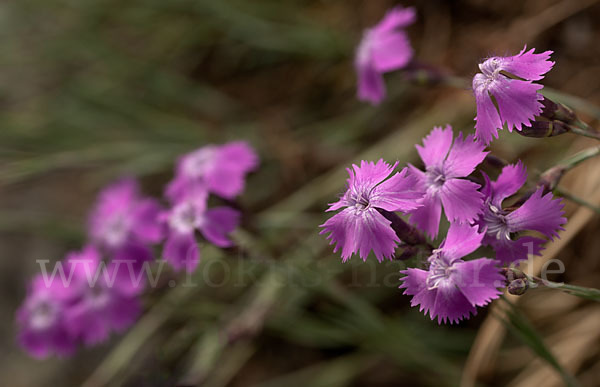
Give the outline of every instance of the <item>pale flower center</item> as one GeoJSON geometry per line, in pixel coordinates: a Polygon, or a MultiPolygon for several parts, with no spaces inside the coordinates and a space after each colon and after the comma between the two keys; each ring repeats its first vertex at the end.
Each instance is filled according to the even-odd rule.
{"type": "Polygon", "coordinates": [[[446,177],[441,168],[437,167],[428,168],[426,172],[426,183],[428,190],[432,190],[436,192],[441,189],[446,180],[446,177]]]}
{"type": "Polygon", "coordinates": [[[36,330],[41,330],[45,329],[53,324],[57,314],[56,309],[48,300],[40,300],[33,308],[31,314],[30,323],[32,328],[36,330]]]}
{"type": "Polygon", "coordinates": [[[193,230],[201,224],[202,218],[198,216],[197,211],[193,203],[189,202],[182,202],[175,207],[171,213],[169,219],[169,223],[172,228],[182,233],[188,233],[193,232],[193,230]]]}
{"type": "Polygon", "coordinates": [[[500,66],[501,62],[498,57],[493,57],[488,59],[479,65],[480,70],[484,75],[492,80],[497,79],[502,69],[500,66]]]}
{"type": "Polygon", "coordinates": [[[127,218],[124,214],[119,213],[114,215],[106,222],[103,233],[103,237],[107,245],[112,246],[118,246],[122,244],[126,239],[129,232],[130,227],[130,223],[127,218]]]}
{"type": "Polygon", "coordinates": [[[448,279],[452,273],[454,269],[452,263],[446,261],[439,250],[434,250],[432,256],[428,260],[430,263],[429,272],[428,276],[426,280],[426,284],[429,290],[437,289],[443,281],[448,279]]]}
{"type": "Polygon", "coordinates": [[[488,208],[485,212],[483,217],[485,224],[487,228],[486,234],[499,240],[511,240],[510,232],[507,223],[506,218],[507,212],[489,203],[488,208]]]}
{"type": "Polygon", "coordinates": [[[103,287],[98,284],[94,284],[94,286],[90,286],[87,295],[87,299],[91,304],[95,308],[101,308],[108,304],[110,297],[107,290],[103,287]]]}
{"type": "Polygon", "coordinates": [[[370,207],[370,190],[364,190],[352,189],[350,193],[348,198],[349,206],[353,206],[356,210],[360,211],[364,211],[370,207]]]}
{"type": "Polygon", "coordinates": [[[183,163],[183,170],[185,175],[191,178],[198,178],[203,176],[213,167],[215,159],[216,150],[212,147],[206,147],[199,150],[186,157],[183,163]]]}

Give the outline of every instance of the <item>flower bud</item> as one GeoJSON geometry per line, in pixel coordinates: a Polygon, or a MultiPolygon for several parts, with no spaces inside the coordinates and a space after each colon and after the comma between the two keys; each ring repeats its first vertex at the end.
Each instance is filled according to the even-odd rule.
{"type": "Polygon", "coordinates": [[[509,284],[507,288],[509,293],[515,295],[522,295],[528,290],[529,286],[528,281],[522,278],[518,278],[509,283],[509,284]]]}
{"type": "Polygon", "coordinates": [[[517,132],[523,136],[540,138],[543,137],[551,137],[555,136],[560,135],[569,131],[569,126],[563,122],[559,121],[533,121],[529,127],[523,126],[522,130],[517,132]]]}
{"type": "Polygon", "coordinates": [[[546,118],[550,120],[560,121],[567,124],[571,124],[575,122],[577,118],[573,110],[563,104],[554,102],[547,98],[544,98],[541,102],[543,106],[543,110],[540,116],[546,118]]]}
{"type": "Polygon", "coordinates": [[[537,184],[538,187],[543,186],[544,188],[544,192],[550,192],[554,190],[567,169],[562,165],[558,165],[549,169],[542,174],[537,184]]]}

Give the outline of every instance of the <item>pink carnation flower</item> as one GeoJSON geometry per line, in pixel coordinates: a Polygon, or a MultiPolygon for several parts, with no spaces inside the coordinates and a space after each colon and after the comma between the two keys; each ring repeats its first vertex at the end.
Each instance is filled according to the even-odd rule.
{"type": "Polygon", "coordinates": [[[391,166],[381,159],[377,163],[362,161],[360,167],[354,164],[352,169],[347,169],[350,176],[347,182],[347,190],[338,202],[332,203],[327,211],[343,210],[332,217],[319,227],[324,227],[320,234],[329,233],[330,244],[335,244],[334,252],[341,248],[344,262],[354,253],[358,253],[364,261],[372,250],[380,263],[385,258],[392,258],[396,245],[400,240],[391,226],[391,222],[379,212],[377,208],[389,211],[405,211],[412,210],[418,207],[417,199],[422,196],[422,192],[415,188],[416,181],[414,177],[408,176],[406,168],[386,180],[398,164],[391,166]]]}
{"type": "Polygon", "coordinates": [[[477,108],[476,125],[476,136],[488,145],[494,137],[498,138],[498,130],[502,128],[503,124],[507,125],[508,130],[512,131],[513,127],[520,131],[523,125],[529,126],[534,117],[542,112],[542,104],[543,96],[537,92],[544,86],[533,82],[541,79],[555,64],[549,60],[552,51],[548,51],[538,54],[533,53],[534,49],[526,51],[526,46],[518,55],[507,57],[491,57],[479,65],[481,72],[474,76],[472,86],[475,95],[477,108]]]}
{"type": "Polygon", "coordinates": [[[375,26],[366,30],[356,52],[355,66],[358,77],[358,98],[376,105],[384,99],[386,91],[382,74],[405,67],[412,57],[413,53],[409,40],[405,32],[401,29],[413,23],[415,19],[415,10],[411,8],[403,8],[399,6],[388,11],[384,18],[375,26]]]}

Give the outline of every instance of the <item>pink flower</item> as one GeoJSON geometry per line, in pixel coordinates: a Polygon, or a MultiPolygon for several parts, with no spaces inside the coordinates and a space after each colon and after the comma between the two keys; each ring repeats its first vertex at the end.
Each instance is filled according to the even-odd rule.
{"type": "Polygon", "coordinates": [[[377,163],[362,161],[360,167],[353,165],[353,169],[347,169],[350,176],[347,182],[347,190],[340,200],[330,205],[328,211],[343,210],[335,215],[320,226],[324,228],[320,234],[329,233],[330,244],[335,244],[334,252],[341,248],[344,262],[354,253],[358,253],[364,261],[372,250],[380,263],[385,258],[392,258],[396,245],[400,240],[391,227],[391,223],[379,212],[377,208],[389,211],[406,211],[415,209],[420,205],[415,201],[422,196],[422,192],[415,189],[415,178],[407,175],[406,167],[399,173],[386,180],[398,164],[391,166],[381,159],[377,163]]]}
{"type": "Polygon", "coordinates": [[[196,150],[181,157],[177,165],[175,178],[167,185],[166,196],[173,202],[177,202],[193,186],[201,186],[209,192],[227,199],[232,199],[243,191],[245,184],[245,178],[248,173],[256,168],[258,164],[258,158],[254,150],[245,142],[239,141],[220,145],[208,145],[196,150]]]}
{"type": "Polygon", "coordinates": [[[501,293],[497,288],[502,287],[504,279],[496,265],[496,261],[484,258],[465,261],[461,258],[475,251],[480,245],[484,234],[477,233],[477,228],[466,224],[451,223],[445,242],[428,258],[429,270],[410,268],[400,272],[407,275],[401,279],[403,283],[399,287],[405,289],[404,294],[413,296],[411,306],[420,306],[419,310],[430,315],[432,321],[436,316],[439,324],[448,322],[453,323],[469,317],[471,313],[476,315],[476,307],[486,305],[492,300],[499,297],[501,293]]]}
{"type": "Polygon", "coordinates": [[[453,135],[452,129],[448,124],[445,129],[436,126],[432,131],[423,141],[423,146],[416,145],[419,154],[425,165],[425,173],[410,164],[411,172],[416,177],[425,195],[421,201],[422,206],[412,211],[411,221],[433,238],[437,236],[441,214],[443,206],[447,219],[451,222],[472,222],[482,210],[483,196],[478,190],[479,185],[463,178],[471,174],[477,165],[481,163],[487,154],[484,150],[484,145],[476,141],[470,136],[463,140],[461,132],[452,145],[453,135]]]}
{"type": "Polygon", "coordinates": [[[112,332],[122,332],[136,321],[142,310],[138,297],[144,288],[143,275],[136,271],[133,266],[122,262],[112,262],[105,265],[98,250],[91,246],[87,246],[80,252],[71,253],[66,260],[68,270],[72,275],[72,280],[69,287],[76,296],[76,300],[66,311],[66,326],[71,335],[83,341],[84,344],[90,346],[106,340],[112,332]]]}
{"type": "Polygon", "coordinates": [[[69,355],[76,349],[76,338],[67,330],[65,312],[69,306],[73,297],[71,289],[64,285],[59,281],[53,281],[47,284],[42,275],[38,275],[32,282],[28,291],[27,298],[17,312],[16,317],[19,330],[17,335],[19,343],[31,356],[38,358],[44,358],[52,354],[69,355]]]}
{"type": "Polygon", "coordinates": [[[543,194],[543,187],[538,188],[519,208],[510,210],[502,208],[502,203],[505,199],[515,194],[525,184],[527,177],[526,167],[520,162],[504,167],[497,180],[492,182],[485,174],[486,184],[482,191],[485,196],[484,211],[477,222],[482,230],[486,229],[486,235],[482,243],[492,246],[496,253],[496,258],[503,263],[508,264],[521,260],[526,260],[529,254],[540,255],[546,240],[538,237],[530,236],[518,236],[519,232],[530,230],[539,232],[549,238],[558,237],[557,233],[567,221],[562,210],[564,205],[560,199],[553,199],[552,193],[543,194]]]}
{"type": "Polygon", "coordinates": [[[356,52],[355,65],[358,76],[358,98],[363,101],[368,101],[374,104],[380,103],[385,95],[385,87],[383,79],[384,73],[400,69],[406,66],[412,57],[413,53],[409,40],[405,32],[401,29],[415,22],[415,12],[413,8],[403,8],[399,6],[390,10],[376,26],[366,30],[356,52]]]}
{"type": "Polygon", "coordinates": [[[91,212],[89,223],[89,233],[94,243],[110,252],[115,259],[135,261],[141,263],[152,259],[152,254],[148,246],[160,242],[164,236],[163,228],[158,219],[162,209],[157,200],[141,196],[137,181],[130,178],[125,178],[114,183],[105,188],[99,195],[96,203],[91,212]]]}
{"type": "Polygon", "coordinates": [[[226,236],[233,231],[239,223],[240,212],[228,207],[218,207],[207,209],[207,195],[205,191],[191,190],[174,205],[163,217],[168,226],[168,236],[164,248],[165,259],[177,270],[186,269],[189,273],[195,269],[200,259],[200,253],[195,235],[196,229],[211,243],[220,247],[230,247],[234,243],[226,236]]]}
{"type": "Polygon", "coordinates": [[[472,86],[475,95],[477,107],[476,126],[476,137],[488,144],[492,141],[493,137],[498,137],[498,130],[502,128],[503,124],[507,125],[508,130],[512,131],[513,127],[520,131],[523,125],[529,126],[534,117],[542,112],[542,104],[543,96],[537,92],[544,86],[532,82],[540,79],[553,67],[554,62],[548,60],[553,51],[548,51],[538,54],[533,54],[534,48],[526,52],[526,46],[518,55],[507,57],[491,57],[479,65],[481,72],[474,76],[472,86]],[[498,107],[494,106],[494,99],[498,107]]]}

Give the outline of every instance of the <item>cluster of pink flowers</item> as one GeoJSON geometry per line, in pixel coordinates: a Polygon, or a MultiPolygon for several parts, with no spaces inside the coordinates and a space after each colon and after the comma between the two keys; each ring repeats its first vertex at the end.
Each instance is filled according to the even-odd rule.
{"type": "MultiPolygon", "coordinates": [[[[527,259],[529,254],[540,255],[547,237],[553,240],[566,222],[561,201],[542,187],[514,202],[511,207],[503,207],[503,202],[518,193],[527,180],[526,170],[521,162],[505,166],[494,181],[481,170],[481,175],[473,174],[488,154],[485,148],[505,125],[509,131],[529,127],[542,112],[544,97],[537,92],[543,87],[536,83],[555,65],[550,59],[551,51],[538,54],[524,48],[518,55],[506,57],[490,57],[479,65],[481,72],[474,76],[472,85],[477,107],[475,134],[464,137],[461,132],[455,139],[451,127],[437,127],[416,147],[424,165],[424,170],[411,165],[390,177],[397,165],[391,166],[380,159],[377,163],[363,161],[348,171],[347,191],[340,200],[330,205],[328,212],[343,209],[321,225],[335,252],[341,249],[344,262],[357,252],[364,261],[372,250],[379,263],[385,259],[394,259],[396,248],[418,246],[429,252],[428,259],[402,271],[401,286],[406,294],[412,296],[411,304],[438,321],[453,323],[476,313],[476,307],[485,305],[499,296],[506,283],[500,268],[527,259]],[[442,210],[449,224],[448,233],[436,249],[424,239],[424,234],[435,240],[439,233],[442,210]],[[476,251],[485,244],[494,250],[496,258],[482,257],[476,251]],[[420,239],[408,241],[407,230],[411,228],[422,235],[420,239]],[[396,211],[405,216],[413,226],[406,224],[396,211]],[[540,235],[522,235],[526,232],[540,235]]],[[[387,13],[380,23],[365,32],[356,54],[359,99],[379,103],[385,97],[382,73],[404,68],[412,57],[412,50],[403,28],[415,21],[415,10],[397,7],[387,13]]]]}
{"type": "Polygon", "coordinates": [[[200,259],[196,230],[209,242],[220,247],[230,247],[233,243],[228,236],[239,224],[240,212],[228,206],[208,208],[209,195],[213,194],[229,202],[243,192],[247,174],[258,166],[258,157],[252,148],[244,142],[234,142],[222,145],[209,145],[181,157],[177,165],[175,177],[168,185],[165,194],[169,205],[166,209],[159,200],[143,196],[136,181],[128,177],[110,185],[101,192],[90,216],[88,231],[89,240],[83,250],[69,253],[62,262],[58,262],[53,274],[43,273],[35,277],[29,287],[27,297],[17,313],[19,343],[33,356],[41,358],[52,354],[67,355],[75,351],[80,343],[89,346],[106,340],[112,332],[122,332],[137,320],[142,311],[140,296],[146,287],[145,276],[149,263],[155,259],[153,248],[164,242],[163,257],[176,271],[181,269],[194,270],[200,259]]]}
{"type": "Polygon", "coordinates": [[[448,125],[445,129],[436,128],[416,147],[425,167],[423,171],[411,165],[390,177],[397,164],[391,166],[380,159],[377,163],[363,161],[349,170],[347,189],[339,201],[330,205],[329,211],[342,210],[326,221],[321,232],[335,245],[334,252],[341,249],[344,262],[357,252],[364,261],[372,250],[379,262],[385,259],[394,259],[396,248],[407,244],[403,234],[383,212],[399,212],[409,217],[409,221],[419,230],[434,239],[438,235],[442,210],[450,225],[445,238],[437,249],[429,249],[430,255],[425,264],[428,269],[410,268],[402,272],[404,293],[413,296],[412,303],[440,322],[456,322],[476,312],[475,307],[484,305],[500,295],[505,283],[499,267],[528,259],[528,254],[539,255],[546,240],[539,237],[519,235],[526,231],[534,231],[553,239],[566,222],[561,201],[539,188],[518,206],[503,209],[502,202],[515,194],[525,183],[527,175],[521,162],[503,168],[496,181],[492,181],[484,173],[485,185],[475,183],[473,173],[486,156],[485,145],[471,136],[464,138],[461,133],[454,139],[452,128],[448,125]],[[490,245],[496,252],[496,259],[484,257],[468,260],[463,259],[483,245],[490,245]]]}

